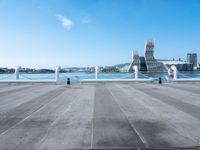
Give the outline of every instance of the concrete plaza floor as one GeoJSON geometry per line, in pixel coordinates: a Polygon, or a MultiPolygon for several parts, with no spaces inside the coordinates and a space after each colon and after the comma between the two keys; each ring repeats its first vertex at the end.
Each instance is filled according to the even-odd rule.
{"type": "Polygon", "coordinates": [[[159,149],[180,148],[187,147],[184,149],[197,149],[200,144],[200,82],[194,83],[166,83],[161,85],[150,83],[102,83],[74,84],[69,86],[65,85],[43,84],[13,84],[15,85],[0,84],[0,150],[53,150],[76,149],[149,149],[154,148],[159,149]]]}

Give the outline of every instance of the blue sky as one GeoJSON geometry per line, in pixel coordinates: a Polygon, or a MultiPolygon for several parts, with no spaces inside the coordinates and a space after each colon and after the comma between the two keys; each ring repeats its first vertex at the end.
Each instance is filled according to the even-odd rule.
{"type": "Polygon", "coordinates": [[[200,0],[0,0],[0,67],[14,67],[18,65],[25,67],[29,67],[40,68],[45,67],[52,68],[58,65],[63,67],[78,66],[112,65],[131,61],[131,51],[135,48],[142,56],[144,52],[144,44],[145,40],[154,38],[156,42],[155,53],[156,58],[164,59],[177,58],[186,59],[186,52],[196,52],[200,56],[200,0]]]}

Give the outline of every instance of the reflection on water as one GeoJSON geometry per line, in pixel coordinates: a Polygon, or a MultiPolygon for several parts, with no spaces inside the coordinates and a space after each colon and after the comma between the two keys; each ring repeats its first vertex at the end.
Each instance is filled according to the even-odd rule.
{"type": "MultiPolygon", "coordinates": [[[[70,78],[72,82],[75,82],[80,80],[81,79],[91,79],[95,78],[95,74],[93,73],[86,73],[80,72],[82,73],[60,73],[60,77],[61,81],[66,82],[68,77],[69,78],[70,78]]],[[[134,73],[100,73],[99,76],[99,78],[105,79],[106,78],[110,78],[115,79],[113,78],[127,79],[134,78],[134,73]]],[[[55,78],[55,74],[51,73],[52,74],[20,74],[20,79],[32,80],[43,79],[53,79],[55,78]]],[[[139,78],[146,78],[151,77],[157,79],[160,77],[164,80],[166,80],[166,78],[168,75],[168,74],[164,72],[160,73],[141,72],[140,72],[139,74],[139,78]]],[[[178,75],[179,78],[200,78],[200,72],[179,72],[178,75]]],[[[0,74],[0,80],[3,80],[14,79],[14,74],[0,74]]]]}

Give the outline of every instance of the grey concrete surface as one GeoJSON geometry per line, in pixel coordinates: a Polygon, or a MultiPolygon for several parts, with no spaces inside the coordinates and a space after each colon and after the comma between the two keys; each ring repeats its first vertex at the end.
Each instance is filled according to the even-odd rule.
{"type": "Polygon", "coordinates": [[[186,83],[167,83],[162,85],[146,83],[103,83],[63,85],[45,84],[20,84],[12,85],[0,84],[0,150],[44,150],[48,149],[53,150],[80,149],[166,149],[176,149],[185,147],[185,149],[197,149],[200,144],[200,83],[186,83]]]}

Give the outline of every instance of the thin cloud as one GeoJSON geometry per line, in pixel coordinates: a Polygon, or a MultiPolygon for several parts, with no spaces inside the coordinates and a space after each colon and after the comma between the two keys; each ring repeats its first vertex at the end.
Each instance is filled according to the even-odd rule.
{"type": "Polygon", "coordinates": [[[91,17],[90,19],[89,15],[84,15],[82,18],[81,23],[83,24],[87,24],[91,22],[91,17]]]}
{"type": "Polygon", "coordinates": [[[58,19],[62,24],[62,26],[68,30],[70,30],[72,25],[73,25],[73,24],[72,20],[71,20],[66,17],[59,14],[56,15],[56,16],[58,19]]]}

